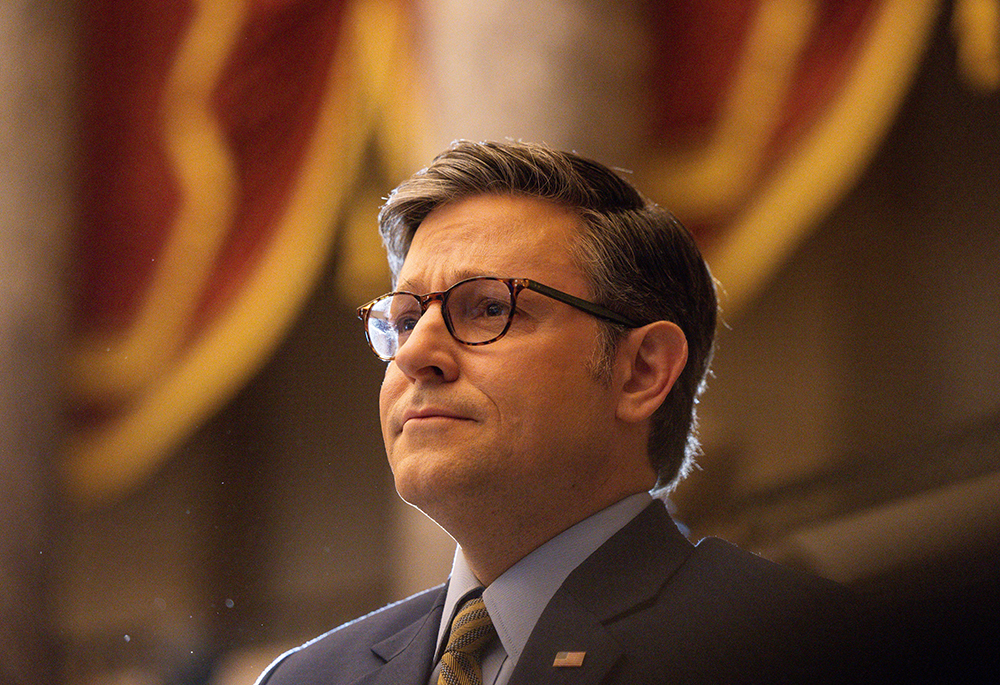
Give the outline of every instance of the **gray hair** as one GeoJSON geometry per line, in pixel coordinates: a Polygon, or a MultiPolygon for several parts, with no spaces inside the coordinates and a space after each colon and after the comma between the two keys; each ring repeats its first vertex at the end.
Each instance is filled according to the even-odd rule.
{"type": "MultiPolygon", "coordinates": [[[[686,474],[699,450],[695,404],[704,387],[713,351],[717,306],[714,282],[692,236],[673,215],[645,198],[627,181],[603,165],[573,153],[558,151],[537,144],[458,141],[426,167],[394,189],[379,213],[379,226],[395,283],[416,229],[428,214],[440,206],[478,195],[523,195],[545,200],[575,210],[581,218],[581,232],[572,254],[590,286],[592,300],[642,324],[667,319],[682,328],[688,343],[688,362],[665,401],[652,417],[648,448],[649,461],[658,474],[657,488],[670,489],[686,474]]],[[[602,321],[602,351],[594,372],[607,380],[611,360],[626,328],[602,321]]]]}

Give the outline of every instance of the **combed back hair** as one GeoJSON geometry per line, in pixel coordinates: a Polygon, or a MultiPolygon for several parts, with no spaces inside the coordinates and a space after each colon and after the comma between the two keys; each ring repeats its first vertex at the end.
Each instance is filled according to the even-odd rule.
{"type": "MultiPolygon", "coordinates": [[[[558,151],[538,144],[458,141],[426,167],[394,189],[379,213],[380,234],[386,247],[394,286],[413,237],[421,222],[436,208],[478,195],[512,195],[533,197],[575,210],[581,219],[581,231],[572,253],[590,288],[590,297],[596,302],[642,324],[660,320],[672,321],[684,331],[688,346],[688,362],[662,405],[652,417],[648,448],[650,462],[658,475],[657,489],[670,489],[685,475],[699,450],[695,405],[703,389],[712,356],[717,312],[715,284],[692,236],[671,213],[648,200],[627,181],[603,165],[573,153],[558,151]]],[[[602,339],[600,359],[595,360],[595,374],[608,381],[611,361],[627,328],[601,321],[602,339]]]]}

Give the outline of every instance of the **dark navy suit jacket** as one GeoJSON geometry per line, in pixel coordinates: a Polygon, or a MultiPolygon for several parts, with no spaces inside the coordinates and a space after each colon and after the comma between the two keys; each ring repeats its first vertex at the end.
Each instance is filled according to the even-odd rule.
{"type": "MultiPolygon", "coordinates": [[[[588,685],[619,683],[794,683],[857,682],[859,616],[850,593],[835,584],[789,570],[711,537],[694,546],[682,536],[660,502],[654,502],[573,571],[543,611],[512,675],[510,685],[561,683],[588,685]],[[581,667],[554,667],[557,652],[586,652],[581,667]]],[[[426,684],[431,672],[446,588],[440,586],[382,609],[336,629],[279,658],[263,675],[258,685],[426,684]]]]}

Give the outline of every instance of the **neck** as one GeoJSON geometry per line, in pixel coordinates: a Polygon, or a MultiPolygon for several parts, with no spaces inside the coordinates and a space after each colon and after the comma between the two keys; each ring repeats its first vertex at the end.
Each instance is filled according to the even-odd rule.
{"type": "Polygon", "coordinates": [[[470,568],[484,586],[488,586],[508,569],[533,551],[572,526],[628,496],[645,490],[640,488],[609,494],[603,498],[590,500],[588,505],[571,509],[553,499],[545,508],[521,506],[506,500],[500,506],[484,507],[481,498],[476,509],[459,509],[471,513],[462,517],[449,517],[441,512],[431,516],[450,533],[460,546],[470,568]]]}

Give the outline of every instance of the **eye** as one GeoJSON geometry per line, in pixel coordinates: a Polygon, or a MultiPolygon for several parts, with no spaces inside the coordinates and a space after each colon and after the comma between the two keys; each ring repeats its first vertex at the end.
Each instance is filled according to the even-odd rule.
{"type": "Polygon", "coordinates": [[[470,318],[507,318],[509,314],[510,305],[509,301],[483,297],[469,313],[470,318]]]}
{"type": "Polygon", "coordinates": [[[409,333],[414,329],[422,313],[419,303],[410,295],[397,295],[392,300],[385,317],[388,325],[398,337],[409,333]]]}
{"type": "Polygon", "coordinates": [[[412,314],[408,314],[399,317],[394,320],[394,326],[397,334],[404,334],[412,331],[417,324],[419,316],[412,314]]]}

